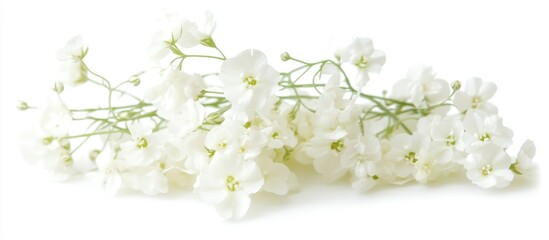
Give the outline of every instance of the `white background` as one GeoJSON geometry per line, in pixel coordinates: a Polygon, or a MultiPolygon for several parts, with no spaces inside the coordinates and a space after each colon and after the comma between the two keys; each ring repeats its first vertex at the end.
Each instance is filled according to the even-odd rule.
{"type": "Polygon", "coordinates": [[[297,1],[183,1],[144,3],[117,1],[3,0],[0,9],[1,23],[0,32],[1,126],[0,239],[203,239],[215,237],[246,239],[317,238],[374,239],[401,238],[450,239],[548,239],[549,206],[547,148],[548,120],[547,116],[549,39],[547,28],[549,8],[543,5],[543,1],[389,1],[338,1],[302,3],[297,1]],[[499,89],[494,99],[506,124],[515,131],[515,142],[518,146],[528,137],[538,145],[537,166],[529,176],[517,177],[509,188],[501,190],[483,190],[458,177],[446,181],[425,185],[410,185],[380,189],[364,194],[354,193],[346,182],[326,183],[315,177],[304,177],[302,191],[283,198],[259,196],[252,202],[249,214],[239,222],[227,222],[220,219],[212,208],[202,203],[191,193],[177,193],[153,197],[136,194],[125,194],[113,197],[106,195],[92,180],[83,178],[63,183],[50,181],[39,169],[24,162],[16,145],[16,136],[30,121],[25,113],[15,111],[16,100],[23,99],[36,102],[48,91],[55,74],[55,51],[75,34],[84,34],[92,50],[88,59],[96,70],[114,78],[124,78],[146,66],[145,50],[158,20],[165,10],[186,13],[207,9],[213,11],[218,21],[218,27],[214,36],[226,54],[233,55],[247,48],[257,48],[265,52],[273,63],[282,70],[285,65],[278,63],[278,55],[284,51],[312,60],[330,57],[337,42],[346,37],[359,36],[373,37],[375,46],[386,52],[388,60],[382,74],[370,84],[377,92],[404,76],[407,68],[418,63],[431,64],[440,77],[452,80],[477,76],[496,83],[499,89]]]}

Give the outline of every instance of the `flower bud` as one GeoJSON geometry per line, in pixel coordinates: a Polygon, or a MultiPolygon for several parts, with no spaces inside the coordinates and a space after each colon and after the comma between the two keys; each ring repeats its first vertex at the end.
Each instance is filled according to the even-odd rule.
{"type": "Polygon", "coordinates": [[[281,57],[282,62],[283,61],[287,61],[291,59],[291,57],[289,53],[287,52],[283,52],[280,57],[281,57]]]}
{"type": "Polygon", "coordinates": [[[209,123],[218,124],[222,123],[224,120],[223,116],[221,116],[221,114],[217,112],[214,112],[207,115],[205,120],[209,123]]]}
{"type": "Polygon", "coordinates": [[[128,82],[135,86],[139,86],[141,81],[138,75],[133,75],[133,77],[132,75],[128,81],[130,81],[128,82]]]}
{"type": "Polygon", "coordinates": [[[95,161],[100,153],[101,151],[97,149],[93,149],[95,150],[90,151],[89,156],[90,160],[95,161]]]}
{"type": "Polygon", "coordinates": [[[213,37],[208,37],[206,38],[202,40],[201,39],[201,44],[204,46],[214,48],[216,47],[216,45],[213,39],[211,38],[213,37]]]}
{"type": "Polygon", "coordinates": [[[461,82],[457,80],[453,82],[452,82],[451,86],[454,91],[458,91],[461,87],[461,82]]]}
{"type": "Polygon", "coordinates": [[[61,82],[55,82],[52,88],[52,90],[58,94],[59,94],[64,91],[64,84],[61,82]]]}
{"type": "Polygon", "coordinates": [[[27,103],[23,101],[19,101],[18,106],[17,104],[17,109],[21,111],[25,111],[25,110],[29,109],[29,107],[27,103]]]}

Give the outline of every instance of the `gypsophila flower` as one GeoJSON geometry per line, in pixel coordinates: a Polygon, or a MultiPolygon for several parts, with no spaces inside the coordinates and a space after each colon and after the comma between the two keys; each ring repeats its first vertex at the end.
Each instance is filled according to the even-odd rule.
{"type": "Polygon", "coordinates": [[[59,73],[59,81],[60,81],[69,86],[74,86],[83,83],[87,81],[87,71],[81,61],[86,55],[88,51],[88,47],[83,43],[83,38],[80,36],[76,36],[67,42],[64,48],[60,49],[57,54],[57,58],[60,62],[59,73]]]}
{"type": "Polygon", "coordinates": [[[227,219],[234,219],[241,218],[248,210],[250,203],[250,195],[258,192],[263,185],[264,181],[260,170],[253,161],[246,161],[238,157],[235,153],[230,154],[216,155],[211,165],[200,174],[195,185],[195,189],[198,193],[201,199],[216,206],[217,212],[223,217],[227,219]]]}
{"type": "Polygon", "coordinates": [[[379,73],[386,60],[385,53],[374,48],[372,39],[367,38],[355,38],[349,45],[338,52],[336,52],[336,56],[340,57],[342,61],[347,64],[352,64],[357,73],[353,85],[354,89],[362,89],[369,80],[369,73],[379,73]]]}
{"type": "Polygon", "coordinates": [[[96,160],[98,171],[98,178],[104,190],[108,193],[113,195],[118,192],[122,185],[122,177],[120,173],[121,170],[117,163],[120,162],[117,158],[117,152],[113,151],[111,147],[106,147],[98,156],[96,160]]]}
{"type": "Polygon", "coordinates": [[[487,115],[487,113],[480,111],[468,111],[463,121],[463,124],[465,132],[463,138],[466,144],[467,150],[471,152],[471,149],[483,144],[483,143],[490,142],[494,143],[502,148],[508,148],[512,143],[513,131],[502,125],[502,119],[496,115],[487,115]]]}
{"type": "Polygon", "coordinates": [[[464,91],[457,91],[455,95],[454,103],[457,109],[461,112],[465,112],[472,109],[480,109],[485,111],[490,114],[497,114],[497,108],[492,103],[488,102],[493,96],[497,90],[496,84],[490,82],[486,82],[479,78],[472,78],[468,79],[465,85],[464,91]]]}
{"type": "Polygon", "coordinates": [[[266,56],[261,52],[257,50],[247,50],[234,57],[226,60],[221,67],[219,77],[223,84],[223,88],[225,96],[231,103],[234,111],[240,114],[246,119],[252,118],[254,113],[263,110],[268,102],[268,97],[272,96],[276,90],[279,74],[274,68],[267,63],[266,56]]]}
{"type": "Polygon", "coordinates": [[[162,74],[162,79],[159,84],[149,89],[146,93],[146,99],[154,104],[158,110],[159,115],[168,118],[173,115],[177,114],[186,113],[189,107],[187,101],[190,100],[197,100],[205,87],[203,79],[197,74],[190,75],[180,70],[168,68],[162,74]]]}
{"type": "Polygon", "coordinates": [[[536,147],[533,142],[532,140],[528,140],[523,143],[523,144],[520,149],[514,162],[512,165],[511,170],[519,174],[522,174],[532,167],[532,160],[534,157],[536,153],[536,147]]]}
{"type": "Polygon", "coordinates": [[[393,94],[395,98],[400,99],[409,100],[417,107],[422,107],[426,103],[430,105],[438,104],[449,98],[450,90],[448,82],[444,80],[436,78],[431,67],[422,65],[418,65],[409,70],[406,78],[396,83],[393,89],[393,94]]]}
{"type": "Polygon", "coordinates": [[[160,31],[156,33],[148,49],[151,60],[155,61],[159,61],[168,55],[169,51],[175,46],[183,48],[190,48],[200,44],[209,47],[215,47],[215,44],[212,38],[213,31],[215,30],[216,25],[211,12],[207,11],[197,19],[191,20],[186,18],[182,18],[174,14],[168,14],[165,19],[164,30],[160,31]]]}
{"type": "Polygon", "coordinates": [[[152,128],[139,124],[136,124],[128,126],[132,139],[120,145],[121,151],[121,155],[129,165],[138,166],[145,166],[149,165],[155,161],[163,158],[163,146],[165,143],[166,139],[164,134],[159,132],[154,133],[152,128]]]}
{"type": "Polygon", "coordinates": [[[430,66],[421,65],[411,68],[405,78],[394,84],[391,92],[384,90],[376,94],[375,84],[365,87],[372,73],[379,73],[385,62],[385,53],[374,48],[371,38],[357,38],[336,51],[335,58],[302,60],[298,53],[282,53],[279,60],[284,69],[275,69],[260,50],[246,50],[228,59],[212,35],[216,25],[212,13],[206,12],[198,18],[186,18],[171,14],[166,16],[163,29],[153,37],[148,50],[154,65],[114,81],[91,67],[86,58],[89,50],[80,37],[73,38],[58,53],[61,69],[58,77],[47,91],[56,93],[45,105],[22,102],[17,107],[25,114],[40,114],[27,117],[37,123],[19,136],[18,143],[23,156],[28,162],[39,165],[56,178],[62,180],[74,175],[92,176],[107,193],[114,194],[122,190],[136,191],[151,195],[192,189],[201,200],[214,206],[218,214],[225,219],[240,219],[247,213],[254,195],[261,193],[261,198],[275,195],[282,196],[295,192],[300,186],[298,179],[303,174],[315,173],[329,180],[349,181],[349,188],[361,192],[391,184],[396,185],[412,182],[425,184],[453,175],[464,178],[483,188],[508,186],[515,177],[527,176],[536,152],[534,141],[526,140],[514,158],[506,152],[511,148],[513,132],[505,126],[495,107],[490,101],[496,90],[495,84],[473,77],[464,84],[457,80],[450,83],[437,77],[430,66]],[[85,104],[75,98],[83,96],[70,87],[90,82],[82,87],[94,96],[85,104]]]}
{"type": "Polygon", "coordinates": [[[513,172],[509,168],[511,164],[511,158],[502,148],[492,143],[487,143],[476,149],[469,156],[464,165],[467,170],[467,177],[475,184],[480,187],[485,188],[498,187],[496,188],[506,187],[513,180],[514,176],[513,172]]]}
{"type": "Polygon", "coordinates": [[[400,179],[401,182],[405,182],[411,180],[416,171],[416,164],[423,162],[429,155],[429,149],[431,142],[428,136],[416,132],[412,135],[402,134],[397,135],[391,139],[391,148],[385,157],[387,161],[391,161],[395,163],[394,172],[395,176],[400,179]]]}

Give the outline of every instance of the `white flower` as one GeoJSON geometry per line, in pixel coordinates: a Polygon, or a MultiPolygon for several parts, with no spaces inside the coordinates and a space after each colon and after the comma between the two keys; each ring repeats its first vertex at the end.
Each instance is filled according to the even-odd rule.
{"type": "Polygon", "coordinates": [[[348,168],[354,168],[352,188],[359,191],[367,191],[381,181],[380,178],[383,178],[389,174],[380,163],[382,156],[382,151],[380,141],[375,137],[358,135],[357,139],[349,140],[342,157],[342,165],[348,168]]]}
{"type": "Polygon", "coordinates": [[[57,55],[57,59],[61,61],[77,61],[84,57],[85,57],[86,54],[88,50],[88,48],[84,42],[82,36],[75,36],[68,41],[62,49],[58,50],[57,55]]]}
{"type": "Polygon", "coordinates": [[[252,161],[244,161],[235,154],[223,154],[215,156],[210,166],[200,174],[195,184],[195,190],[203,201],[215,205],[218,213],[223,217],[227,219],[238,219],[245,215],[250,205],[250,195],[258,192],[263,185],[264,180],[260,170],[256,164],[252,161]]]}
{"type": "Polygon", "coordinates": [[[248,132],[253,131],[258,131],[263,137],[267,141],[266,144],[268,148],[273,149],[279,149],[285,146],[293,148],[297,145],[297,139],[293,131],[290,127],[288,121],[284,115],[285,114],[273,111],[268,117],[257,117],[250,121],[250,127],[248,128],[248,132]]]}
{"type": "Polygon", "coordinates": [[[536,153],[536,147],[533,142],[532,140],[528,140],[523,143],[517,155],[517,157],[511,168],[514,171],[520,174],[523,174],[524,172],[532,167],[532,160],[534,157],[536,153]]]}
{"type": "Polygon", "coordinates": [[[139,190],[148,195],[153,195],[161,193],[167,193],[169,189],[169,182],[167,177],[165,176],[164,171],[161,166],[150,166],[152,167],[137,168],[133,168],[132,171],[127,171],[122,174],[124,182],[128,186],[133,189],[139,190]]]}
{"type": "Polygon", "coordinates": [[[49,100],[44,107],[40,109],[39,124],[38,126],[21,134],[18,139],[18,143],[24,158],[30,163],[34,164],[38,163],[48,171],[55,180],[64,180],[74,173],[73,166],[74,160],[71,154],[71,149],[69,140],[64,138],[69,135],[69,130],[72,123],[72,118],[68,108],[56,100],[49,100]]]}
{"type": "Polygon", "coordinates": [[[418,65],[418,66],[413,67],[408,71],[407,78],[396,83],[393,88],[393,97],[397,99],[409,100],[417,107],[423,107],[426,101],[430,105],[438,104],[448,99],[450,92],[450,90],[448,82],[444,80],[436,78],[431,66],[418,65]]]}
{"type": "Polygon", "coordinates": [[[116,154],[111,147],[107,146],[97,157],[96,162],[98,170],[99,179],[104,190],[108,193],[113,195],[118,192],[122,185],[122,178],[117,162],[120,161],[116,159],[116,154]]]}
{"type": "Polygon", "coordinates": [[[273,162],[270,156],[263,155],[257,158],[257,164],[261,170],[262,174],[264,178],[264,184],[262,190],[273,193],[279,195],[285,195],[291,190],[292,180],[294,179],[293,174],[290,170],[285,164],[277,162],[273,162]]]}
{"type": "Polygon", "coordinates": [[[414,164],[415,170],[413,173],[415,180],[420,183],[425,183],[429,180],[433,180],[442,174],[448,174],[456,170],[458,165],[451,161],[453,155],[451,150],[447,148],[445,144],[440,144],[440,142],[432,142],[427,151],[422,157],[418,158],[418,161],[414,164]]]}
{"type": "Polygon", "coordinates": [[[40,114],[39,123],[41,129],[52,137],[64,137],[68,135],[70,128],[72,124],[72,119],[70,111],[66,106],[62,104],[56,99],[50,99],[47,103],[41,110],[40,114]]]}
{"type": "Polygon", "coordinates": [[[191,99],[188,99],[185,103],[180,113],[172,114],[168,119],[168,130],[173,134],[179,137],[182,137],[197,129],[203,123],[205,115],[205,110],[202,104],[191,99]]]}
{"type": "Polygon", "coordinates": [[[502,125],[502,119],[496,115],[488,115],[484,112],[476,110],[478,111],[468,111],[463,121],[463,124],[465,132],[463,138],[466,144],[467,151],[472,151],[470,150],[484,143],[489,142],[495,143],[497,145],[502,148],[506,148],[511,146],[513,134],[512,130],[502,125]]]}
{"type": "Polygon", "coordinates": [[[419,120],[417,126],[418,132],[431,136],[432,144],[437,145],[441,145],[442,148],[451,150],[453,162],[462,163],[466,156],[464,152],[465,150],[465,143],[463,139],[464,129],[462,121],[456,116],[447,116],[442,119],[437,115],[423,118],[419,120]]]}
{"type": "Polygon", "coordinates": [[[254,113],[265,109],[270,107],[265,105],[268,103],[268,98],[273,96],[276,90],[277,84],[279,80],[279,73],[271,66],[267,62],[265,55],[261,52],[257,50],[247,50],[234,57],[228,59],[222,64],[219,76],[222,83],[225,96],[231,103],[234,111],[244,115],[248,119],[253,118],[254,113]]]}
{"type": "Polygon", "coordinates": [[[206,42],[209,38],[210,40],[216,25],[212,12],[206,11],[197,19],[189,21],[190,20],[184,19],[180,20],[180,26],[173,29],[172,33],[178,44],[185,48],[193,47],[201,43],[208,46],[206,42]]]}
{"type": "Polygon", "coordinates": [[[209,150],[205,145],[206,132],[198,130],[190,133],[183,137],[183,147],[182,151],[186,154],[185,159],[185,170],[189,173],[193,174],[198,172],[204,169],[209,165],[210,161],[210,157],[213,157],[214,150],[209,150]]]}
{"type": "Polygon", "coordinates": [[[460,112],[465,112],[472,109],[480,109],[485,111],[490,114],[497,114],[497,110],[496,106],[488,102],[493,96],[497,90],[497,88],[495,84],[491,82],[486,82],[479,78],[472,78],[467,80],[464,91],[457,91],[454,100],[454,104],[460,112]]]}
{"type": "Polygon", "coordinates": [[[374,48],[372,40],[369,38],[355,38],[350,45],[343,49],[335,55],[341,57],[342,63],[352,64],[357,71],[356,78],[356,82],[353,82],[353,89],[361,90],[369,80],[369,72],[379,73],[386,60],[385,53],[381,51],[374,48]]]}
{"type": "Polygon", "coordinates": [[[216,25],[212,13],[207,10],[199,19],[191,20],[172,14],[167,15],[166,18],[165,29],[155,34],[148,49],[150,58],[155,61],[158,61],[165,57],[169,52],[169,48],[170,44],[175,44],[183,48],[190,48],[200,44],[210,47],[215,46],[211,37],[216,25]]]}
{"type": "Polygon", "coordinates": [[[347,132],[344,130],[339,128],[331,132],[323,134],[318,134],[308,141],[305,150],[308,156],[313,157],[313,165],[316,171],[325,177],[330,180],[334,180],[344,175],[347,169],[341,164],[341,158],[346,146],[346,138],[347,132]]]}
{"type": "Polygon", "coordinates": [[[206,136],[204,143],[205,147],[214,154],[224,154],[227,152],[238,151],[240,146],[240,139],[245,133],[245,129],[242,125],[235,121],[225,120],[222,124],[211,129],[206,136]]]}
{"type": "Polygon", "coordinates": [[[401,134],[394,136],[391,140],[391,149],[386,155],[384,160],[394,162],[395,166],[394,173],[396,177],[398,177],[400,182],[405,182],[411,180],[412,175],[416,174],[416,164],[420,163],[428,157],[430,145],[431,142],[429,137],[416,131],[413,135],[401,134]]]}
{"type": "Polygon", "coordinates": [[[74,86],[83,83],[87,81],[86,70],[82,64],[81,61],[86,55],[88,51],[88,47],[84,44],[81,36],[76,36],[68,41],[64,47],[57,52],[57,57],[60,62],[59,73],[59,81],[69,86],[74,86]]]}
{"type": "Polygon", "coordinates": [[[467,169],[467,177],[475,184],[483,188],[488,188],[495,187],[499,188],[506,187],[513,180],[514,176],[513,172],[509,168],[511,164],[511,158],[502,148],[492,143],[488,143],[481,146],[471,153],[463,166],[467,169]]]}
{"type": "Polygon", "coordinates": [[[132,139],[132,140],[125,142],[120,145],[121,151],[121,157],[125,159],[130,166],[147,166],[156,161],[164,157],[164,145],[166,142],[166,136],[161,132],[152,133],[152,128],[139,124],[135,124],[128,126],[132,139]]]}
{"type": "Polygon", "coordinates": [[[39,129],[34,129],[22,133],[18,139],[18,144],[23,156],[29,163],[33,164],[37,163],[41,166],[56,180],[60,181],[65,180],[72,175],[76,173],[73,168],[74,160],[70,152],[70,146],[67,140],[53,136],[39,129]]]}
{"type": "Polygon", "coordinates": [[[149,101],[158,109],[159,116],[165,117],[169,117],[174,114],[184,113],[188,109],[187,100],[197,100],[202,91],[205,89],[205,85],[204,81],[199,74],[190,75],[180,70],[169,68],[162,73],[162,79],[159,84],[147,90],[145,97],[149,101]]]}

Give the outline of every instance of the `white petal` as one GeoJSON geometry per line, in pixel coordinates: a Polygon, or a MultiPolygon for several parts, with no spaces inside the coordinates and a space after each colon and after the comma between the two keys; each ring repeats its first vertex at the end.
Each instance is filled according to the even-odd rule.
{"type": "Polygon", "coordinates": [[[264,180],[260,170],[255,163],[250,161],[245,161],[237,173],[235,173],[235,177],[240,183],[240,190],[248,194],[256,193],[260,190],[264,183],[264,180]]]}
{"type": "Polygon", "coordinates": [[[480,87],[479,92],[479,94],[483,101],[487,101],[487,100],[491,99],[497,90],[497,86],[494,83],[490,82],[483,82],[480,87]]]}
{"type": "Polygon", "coordinates": [[[216,205],[216,209],[219,215],[226,219],[239,219],[245,215],[248,210],[251,201],[249,196],[244,193],[239,191],[235,191],[230,193],[220,202],[216,205]]]}

